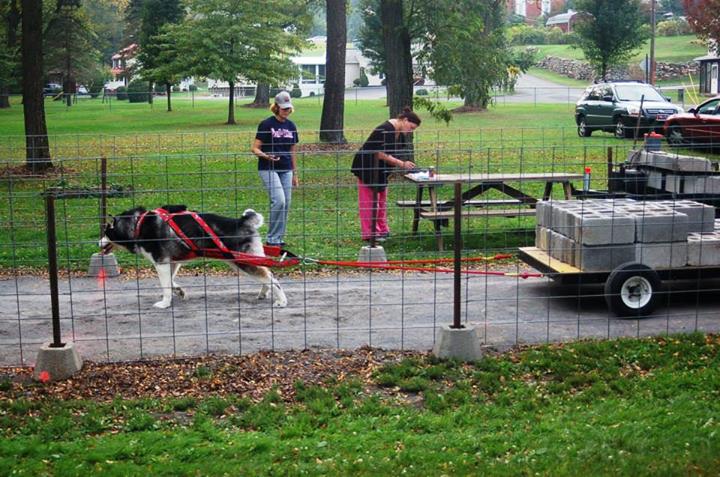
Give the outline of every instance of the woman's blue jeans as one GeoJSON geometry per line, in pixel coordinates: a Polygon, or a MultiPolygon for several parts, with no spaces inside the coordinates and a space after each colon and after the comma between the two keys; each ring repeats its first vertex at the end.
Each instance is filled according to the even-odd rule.
{"type": "Polygon", "coordinates": [[[266,242],[269,244],[279,244],[283,243],[286,230],[288,214],[291,204],[293,171],[258,170],[258,173],[266,188],[270,201],[270,215],[269,220],[267,238],[266,242]]]}

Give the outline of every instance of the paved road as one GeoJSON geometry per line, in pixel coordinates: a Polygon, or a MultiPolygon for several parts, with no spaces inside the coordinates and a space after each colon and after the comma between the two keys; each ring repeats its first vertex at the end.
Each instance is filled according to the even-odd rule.
{"type": "MultiPolygon", "coordinates": [[[[496,98],[499,104],[508,103],[562,103],[571,104],[576,102],[584,88],[569,87],[530,75],[526,74],[518,78],[515,94],[501,95],[496,98]]],[[[378,99],[386,96],[385,87],[371,87],[367,88],[351,89],[346,90],[346,100],[378,99]]],[[[420,86],[415,90],[423,88],[430,90],[432,95],[432,88],[420,86]]],[[[437,99],[446,101],[447,97],[438,96],[437,99]]],[[[459,101],[459,98],[452,98],[459,101]]]]}
{"type": "MultiPolygon", "coordinates": [[[[207,353],[249,353],[263,349],[352,348],[363,346],[425,350],[431,349],[438,326],[452,323],[452,278],[447,275],[411,274],[399,275],[371,273],[315,278],[281,280],[289,298],[289,307],[277,310],[256,299],[257,284],[236,277],[210,276],[183,276],[178,280],[188,293],[188,300],[175,302],[172,308],[159,311],[151,306],[160,296],[157,279],[109,279],[103,288],[94,278],[60,280],[60,307],[63,339],[72,339],[83,357],[92,360],[129,360],[158,355],[197,355],[207,353]]],[[[673,293],[652,317],[640,320],[620,320],[608,313],[599,288],[582,290],[580,299],[576,288],[561,288],[545,279],[474,276],[463,281],[463,319],[479,326],[483,343],[503,347],[517,343],[538,343],[621,336],[639,336],[696,330],[720,331],[720,296],[717,283],[709,284],[709,292],[673,293]]],[[[51,341],[52,333],[47,281],[28,276],[0,282],[0,365],[33,364],[41,343],[51,341]]]]}

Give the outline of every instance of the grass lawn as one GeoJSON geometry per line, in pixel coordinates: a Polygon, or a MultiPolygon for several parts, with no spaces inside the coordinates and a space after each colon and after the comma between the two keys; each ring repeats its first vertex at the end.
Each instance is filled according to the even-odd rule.
{"type": "MultiPolygon", "coordinates": [[[[655,52],[657,62],[680,63],[690,62],[695,57],[702,56],[707,53],[707,46],[700,41],[693,35],[683,35],[685,36],[663,37],[656,37],[655,52]]],[[[539,50],[538,57],[551,56],[572,59],[583,60],[584,56],[583,51],[570,45],[531,45],[539,50]]],[[[643,61],[646,54],[649,54],[650,42],[648,39],[645,43],[632,58],[633,61],[643,61]]]]}
{"type": "Polygon", "coordinates": [[[648,476],[665,475],[714,475],[720,467],[720,341],[719,336],[695,334],[646,339],[590,342],[524,348],[469,364],[438,360],[422,353],[361,368],[362,372],[313,370],[315,385],[282,373],[258,373],[254,376],[238,375],[239,366],[266,366],[270,355],[238,357],[226,361],[216,358],[180,363],[143,363],[79,373],[71,385],[31,383],[24,379],[30,371],[4,373],[0,386],[0,468],[3,475],[388,475],[568,475],[648,476]],[[92,394],[107,395],[103,383],[130,383],[111,400],[90,398],[92,394]],[[249,384],[248,391],[220,393],[214,383],[228,385],[227,380],[249,384]],[[254,388],[276,381],[278,386],[258,396],[254,388]],[[126,399],[125,395],[143,395],[147,397],[126,399]],[[76,398],[59,398],[71,391],[76,398]]]}
{"type": "MultiPolygon", "coordinates": [[[[227,102],[214,100],[176,102],[172,113],[144,104],[114,103],[111,107],[96,100],[86,100],[69,109],[57,102],[47,101],[47,117],[53,153],[58,168],[54,174],[40,178],[4,176],[0,183],[4,190],[0,207],[0,267],[43,267],[46,261],[43,207],[39,192],[50,186],[96,188],[99,184],[99,156],[108,157],[108,183],[128,196],[109,199],[109,211],[116,214],[137,204],[153,207],[170,203],[182,203],[196,209],[238,217],[249,206],[267,214],[267,198],[256,173],[256,159],[248,153],[257,123],[269,112],[237,107],[237,126],[224,126],[227,102]]],[[[416,162],[421,166],[435,165],[439,171],[475,170],[493,172],[560,170],[582,171],[584,165],[597,165],[597,180],[601,180],[607,147],[619,147],[622,152],[632,143],[599,133],[585,140],[577,137],[570,105],[509,104],[495,106],[484,112],[457,115],[449,127],[427,118],[416,134],[416,162]]],[[[359,243],[355,181],[349,170],[354,152],[370,130],[387,116],[383,100],[346,102],[346,136],[351,143],[342,151],[319,151],[315,145],[321,105],[316,98],[298,100],[293,119],[298,125],[304,150],[300,157],[300,187],[294,194],[288,241],[296,252],[313,256],[346,258],[343,254],[355,254],[359,243]]],[[[98,199],[76,199],[59,202],[58,216],[61,263],[64,268],[84,268],[98,238],[98,199]]],[[[421,236],[409,236],[413,211],[394,207],[394,200],[415,198],[415,186],[398,180],[391,185],[390,223],[399,239],[388,242],[386,248],[394,255],[426,253],[434,249],[431,224],[424,222],[421,236]]],[[[467,248],[513,248],[530,240],[527,232],[508,233],[508,229],[521,231],[533,227],[532,218],[468,222],[467,248]]],[[[5,137],[0,152],[10,165],[24,163],[23,136],[5,137]]],[[[0,112],[0,130],[18,133],[22,132],[22,110],[17,106],[0,112]]],[[[528,184],[523,187],[534,195],[541,195],[543,184],[528,184]]],[[[441,198],[451,193],[444,188],[441,198]]]]}
{"type": "MultiPolygon", "coordinates": [[[[161,100],[151,109],[148,105],[116,102],[111,105],[88,99],[69,109],[57,102],[48,101],[46,110],[53,157],[57,168],[45,177],[25,177],[6,172],[0,176],[0,269],[42,268],[46,266],[46,239],[41,192],[49,187],[96,189],[100,183],[100,156],[108,158],[108,185],[125,195],[108,199],[108,211],[114,215],[138,205],[154,208],[164,204],[185,204],[192,209],[239,217],[246,208],[254,208],[267,216],[268,199],[257,175],[256,158],[248,152],[256,126],[270,112],[239,107],[236,111],[237,126],[225,126],[226,101],[196,99],[194,108],[190,101],[177,101],[171,114],[160,108],[161,100]]],[[[614,148],[614,157],[623,161],[632,143],[597,131],[591,138],[577,138],[571,104],[507,104],[482,112],[457,115],[449,127],[427,118],[415,135],[417,164],[422,167],[434,165],[439,172],[473,171],[500,172],[582,171],[586,165],[593,168],[593,187],[604,188],[607,148],[614,148]]],[[[300,186],[294,193],[287,241],[297,254],[333,259],[353,258],[360,244],[355,179],[350,172],[351,157],[372,128],[386,118],[384,100],[347,101],[345,134],[350,144],[339,150],[327,150],[316,143],[321,106],[317,98],[298,99],[293,119],[298,124],[301,140],[299,163],[300,186]]],[[[57,213],[60,267],[79,270],[86,267],[89,255],[96,251],[99,226],[98,198],[60,200],[57,213]]],[[[395,201],[415,199],[416,186],[398,179],[390,184],[389,220],[395,238],[385,244],[391,256],[408,257],[436,253],[432,224],[423,220],[419,235],[411,235],[412,209],[395,207],[395,201]]],[[[466,249],[484,252],[509,251],[533,241],[533,218],[472,220],[464,223],[466,249]]],[[[7,168],[24,164],[24,137],[4,136],[0,152],[7,168]]],[[[0,130],[20,134],[22,130],[22,111],[16,103],[11,109],[0,111],[0,130]]],[[[541,197],[543,184],[515,184],[533,196],[541,197]]],[[[441,188],[440,198],[450,198],[451,188],[441,188]]]]}

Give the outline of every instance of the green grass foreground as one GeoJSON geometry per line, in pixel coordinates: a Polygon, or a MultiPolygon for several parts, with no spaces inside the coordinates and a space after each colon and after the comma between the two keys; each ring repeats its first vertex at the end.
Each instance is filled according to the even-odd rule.
{"type": "MultiPolygon", "coordinates": [[[[290,396],[271,391],[255,402],[238,395],[191,397],[181,395],[130,401],[119,396],[111,402],[57,400],[41,391],[43,384],[26,384],[22,391],[7,379],[0,384],[0,475],[142,475],[456,475],[623,475],[632,476],[715,475],[720,467],[720,336],[688,335],[530,347],[488,357],[472,365],[421,355],[377,367],[371,376],[329,375],[321,386],[309,386],[297,381],[290,396]]],[[[196,386],[207,390],[216,377],[210,368],[195,373],[196,386]]],[[[69,386],[83,386],[79,378],[69,386]]]]}

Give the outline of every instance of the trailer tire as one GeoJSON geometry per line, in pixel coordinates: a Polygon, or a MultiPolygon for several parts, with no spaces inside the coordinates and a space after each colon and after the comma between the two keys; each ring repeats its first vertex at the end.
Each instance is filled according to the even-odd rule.
{"type": "Polygon", "coordinates": [[[619,266],[611,272],[605,284],[605,299],[609,309],[618,316],[625,317],[638,317],[650,315],[657,305],[658,299],[658,292],[661,286],[661,281],[659,275],[651,267],[635,262],[629,262],[619,266]]]}

